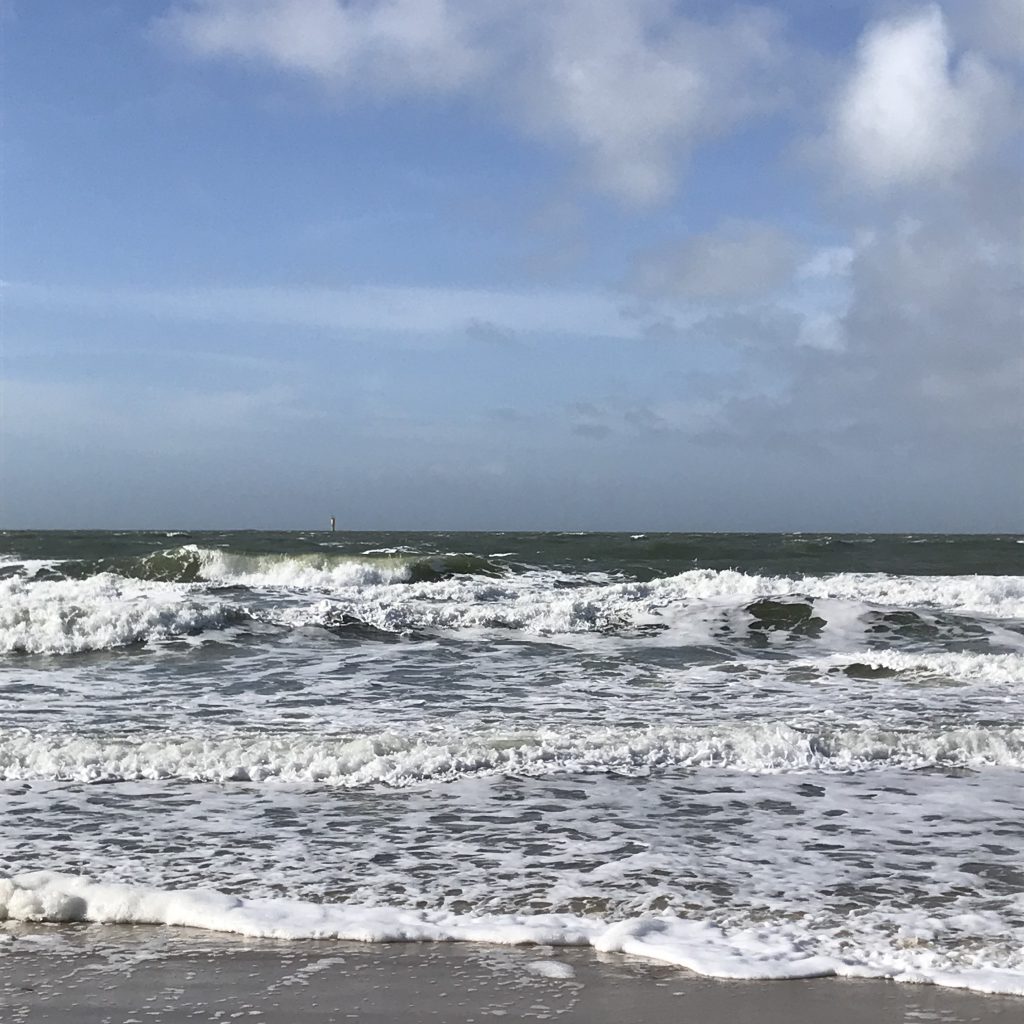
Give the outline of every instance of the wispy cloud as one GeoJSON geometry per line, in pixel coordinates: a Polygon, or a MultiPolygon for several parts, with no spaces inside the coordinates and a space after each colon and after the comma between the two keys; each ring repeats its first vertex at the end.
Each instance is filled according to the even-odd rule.
{"type": "Polygon", "coordinates": [[[162,289],[101,289],[8,282],[2,288],[7,304],[73,308],[84,311],[221,323],[260,324],[343,331],[481,340],[483,332],[489,340],[524,335],[564,335],[630,339],[640,336],[636,324],[622,313],[620,300],[612,293],[578,290],[505,290],[414,287],[359,286],[338,289],[289,287],[162,289]]]}
{"type": "Polygon", "coordinates": [[[335,0],[196,0],[176,7],[158,21],[162,29],[200,57],[227,56],[264,59],[283,69],[315,76],[335,88],[398,94],[412,90],[444,93],[465,86],[486,74],[492,61],[482,40],[477,38],[479,18],[471,5],[457,5],[444,0],[388,0],[378,3],[340,3],[335,0]]]}

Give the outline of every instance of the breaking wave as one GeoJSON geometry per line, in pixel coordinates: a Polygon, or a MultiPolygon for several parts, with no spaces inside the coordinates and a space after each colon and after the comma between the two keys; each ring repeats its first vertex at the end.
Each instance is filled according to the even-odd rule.
{"type": "Polygon", "coordinates": [[[427,559],[407,555],[243,554],[189,545],[136,560],[136,575],[104,571],[81,577],[85,563],[35,563],[0,579],[0,653],[63,654],[110,648],[215,629],[250,618],[283,628],[364,626],[395,634],[471,630],[503,630],[543,636],[586,633],[649,637],[662,632],[697,643],[727,639],[739,630],[749,639],[764,644],[771,638],[816,639],[827,628],[913,641],[985,635],[985,627],[967,618],[1024,620],[1024,576],[902,576],[853,572],[819,577],[761,576],[729,570],[693,570],[645,582],[610,579],[602,574],[569,575],[562,572],[503,568],[477,555],[451,553],[427,559]]]}
{"type": "Polygon", "coordinates": [[[17,578],[0,580],[0,653],[41,654],[65,654],[114,648],[145,641],[194,634],[206,629],[224,627],[245,617],[245,610],[198,592],[186,592],[178,585],[150,583],[143,586],[110,574],[101,574],[85,580],[34,581],[17,578]]]}
{"type": "Polygon", "coordinates": [[[322,551],[309,553],[262,553],[231,551],[188,544],[139,557],[120,557],[89,561],[66,561],[58,566],[65,575],[80,579],[103,573],[112,573],[133,579],[158,582],[234,584],[252,587],[287,588],[331,591],[344,587],[441,580],[460,575],[501,576],[508,570],[472,553],[448,553],[429,556],[384,549],[353,555],[322,551]]]}
{"type": "Polygon", "coordinates": [[[880,769],[1024,767],[1024,728],[969,727],[931,731],[886,730],[880,727],[816,729],[769,723],[748,723],[706,727],[670,727],[460,731],[455,729],[407,733],[396,731],[336,738],[305,734],[206,736],[154,735],[123,738],[84,734],[0,730],[0,779],[111,782],[176,779],[191,782],[269,782],[354,788],[380,785],[398,787],[493,775],[541,776],[576,773],[647,774],[656,769],[715,767],[750,773],[862,771],[880,769]]]}
{"type": "MultiPolygon", "coordinates": [[[[843,619],[895,609],[917,609],[1001,618],[1024,618],[1024,577],[903,577],[878,574],[841,574],[830,577],[789,578],[749,575],[733,571],[695,570],[653,581],[561,586],[544,574],[525,573],[508,579],[482,581],[466,578],[394,588],[369,587],[339,592],[312,606],[286,610],[278,620],[291,625],[334,625],[351,619],[388,631],[484,629],[520,630],[541,635],[595,632],[607,633],[652,632],[692,624],[697,606],[704,612],[743,611],[755,629],[812,635],[828,623],[814,602],[846,602],[843,619]]],[[[899,628],[912,631],[917,624],[912,617],[876,622],[877,631],[899,628]]]]}

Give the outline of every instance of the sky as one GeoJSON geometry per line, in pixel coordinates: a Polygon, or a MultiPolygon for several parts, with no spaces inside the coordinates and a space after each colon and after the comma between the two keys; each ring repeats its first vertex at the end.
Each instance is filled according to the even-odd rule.
{"type": "Polygon", "coordinates": [[[0,0],[3,141],[0,260],[0,528],[323,529],[330,514],[349,529],[1024,531],[1024,0],[787,0],[769,4],[670,0],[0,0]]]}

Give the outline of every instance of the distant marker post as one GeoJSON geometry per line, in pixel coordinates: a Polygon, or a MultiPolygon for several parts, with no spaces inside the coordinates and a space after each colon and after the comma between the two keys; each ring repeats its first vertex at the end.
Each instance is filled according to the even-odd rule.
{"type": "Polygon", "coordinates": [[[336,517],[331,515],[330,520],[330,527],[332,533],[336,531],[336,517]]]}

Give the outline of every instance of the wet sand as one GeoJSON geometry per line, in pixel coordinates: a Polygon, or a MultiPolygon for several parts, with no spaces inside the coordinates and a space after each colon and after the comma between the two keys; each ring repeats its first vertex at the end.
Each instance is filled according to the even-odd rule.
{"type": "Polygon", "coordinates": [[[827,1021],[831,1024],[888,1024],[892,1022],[1015,1022],[1024,1020],[1024,999],[981,995],[927,986],[840,979],[764,982],[725,982],[626,957],[573,948],[476,946],[467,944],[370,944],[327,942],[257,942],[150,928],[39,926],[6,933],[16,937],[0,945],[0,1019],[6,1023],[49,1021],[64,1024],[148,1024],[152,1022],[250,1022],[254,1024],[322,1024],[329,1022],[425,1022],[548,1021],[606,1024],[680,1022],[782,1024],[827,1021]]]}

